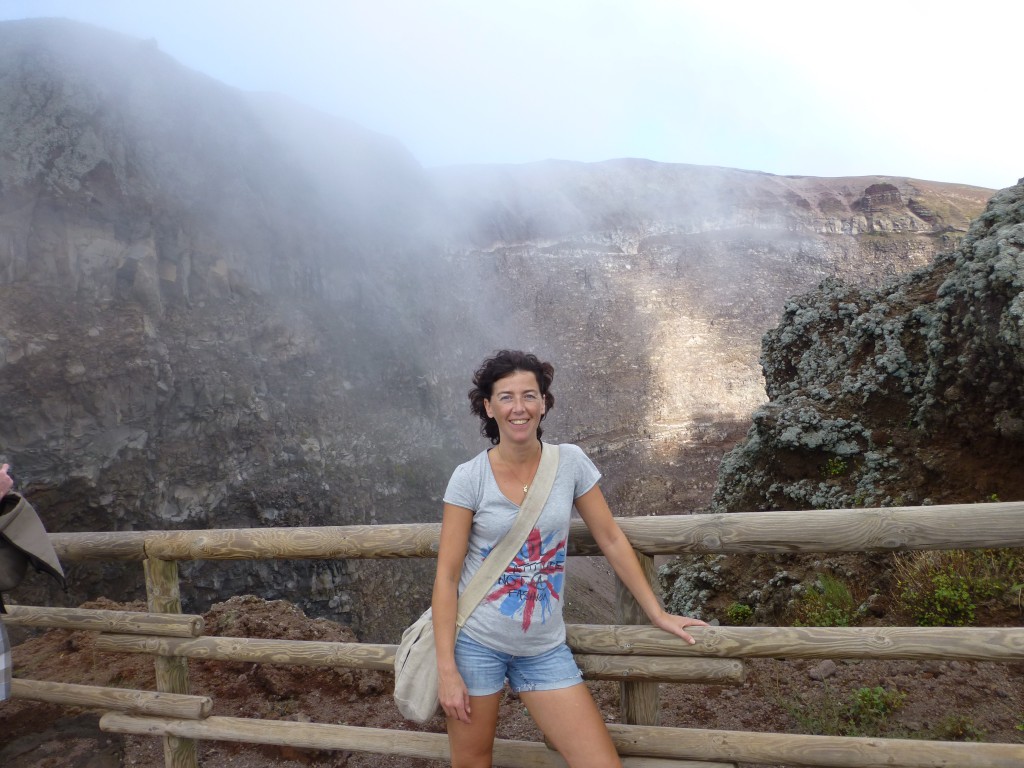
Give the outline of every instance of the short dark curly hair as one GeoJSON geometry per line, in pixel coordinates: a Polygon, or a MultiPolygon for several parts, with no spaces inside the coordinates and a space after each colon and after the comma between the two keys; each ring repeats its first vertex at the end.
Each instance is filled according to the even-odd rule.
{"type": "MultiPolygon", "coordinates": [[[[488,416],[483,401],[491,399],[495,382],[517,372],[530,372],[535,375],[545,406],[545,412],[541,416],[542,421],[554,406],[554,395],[549,391],[554,375],[554,368],[551,363],[542,361],[532,354],[515,350],[501,350],[484,360],[475,372],[473,378],[473,387],[468,393],[471,411],[481,419],[480,433],[489,439],[494,446],[501,440],[496,420],[488,416]]],[[[538,424],[536,437],[541,438],[543,428],[538,424]]]]}

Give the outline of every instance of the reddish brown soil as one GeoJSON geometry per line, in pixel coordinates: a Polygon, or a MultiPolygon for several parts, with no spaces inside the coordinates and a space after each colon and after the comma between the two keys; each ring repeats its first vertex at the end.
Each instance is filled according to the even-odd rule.
{"type": "MultiPolygon", "coordinates": [[[[661,685],[661,725],[736,730],[796,732],[800,726],[789,710],[801,701],[820,713],[829,701],[845,698],[858,688],[881,686],[906,694],[903,704],[888,719],[889,735],[939,734],[947,738],[970,736],[972,729],[983,730],[985,741],[1024,742],[1024,664],[937,662],[839,662],[835,674],[822,683],[811,678],[820,662],[783,662],[756,660],[749,663],[747,681],[739,687],[661,685]]],[[[391,677],[386,673],[192,660],[189,664],[192,692],[213,697],[215,714],[281,720],[326,722],[406,730],[418,729],[400,718],[390,699],[391,677]]],[[[6,768],[102,768],[164,765],[160,739],[100,733],[97,713],[74,708],[16,700],[0,703],[0,763],[6,768]]],[[[108,654],[94,650],[94,633],[52,630],[21,642],[14,651],[16,677],[154,690],[155,682],[151,656],[108,654]]],[[[290,603],[247,597],[235,597],[206,613],[206,634],[352,642],[355,638],[348,629],[324,620],[309,619],[290,603]]],[[[371,766],[432,768],[443,763],[399,757],[213,742],[199,744],[201,765],[240,768],[367,768],[371,766]]],[[[499,737],[538,740],[542,737],[517,701],[509,696],[503,703],[499,737]]],[[[617,683],[589,683],[608,722],[615,722],[618,705],[617,683]]],[[[85,607],[145,609],[141,603],[123,607],[100,599],[85,607]]],[[[431,722],[424,730],[442,732],[442,721],[431,722]]],[[[580,590],[575,610],[588,599],[580,590]]]]}

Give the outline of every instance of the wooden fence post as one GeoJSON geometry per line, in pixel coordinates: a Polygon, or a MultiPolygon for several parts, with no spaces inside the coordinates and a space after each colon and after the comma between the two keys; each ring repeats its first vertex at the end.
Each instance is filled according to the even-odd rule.
{"type": "MultiPolygon", "coordinates": [[[[626,680],[620,683],[620,704],[622,723],[630,725],[660,725],[660,707],[658,683],[626,680]]],[[[630,592],[620,580],[616,579],[617,588],[616,611],[616,623],[625,625],[646,624],[650,622],[630,592]]],[[[658,589],[655,568],[653,558],[645,554],[634,550],[648,582],[657,593],[658,589]]]]}
{"type": "MultiPolygon", "coordinates": [[[[172,561],[150,558],[143,561],[149,612],[182,614],[177,561],[172,561]]],[[[159,692],[189,694],[188,669],[188,660],[184,658],[164,656],[155,656],[156,685],[159,692]]],[[[198,768],[197,744],[194,739],[164,735],[164,755],[166,768],[198,768]]]]}

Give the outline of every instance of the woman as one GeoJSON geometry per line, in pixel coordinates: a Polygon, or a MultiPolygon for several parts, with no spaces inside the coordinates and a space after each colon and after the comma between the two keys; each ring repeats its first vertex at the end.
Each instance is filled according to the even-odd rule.
{"type": "Polygon", "coordinates": [[[472,411],[481,419],[481,432],[494,446],[454,470],[446,492],[432,604],[439,674],[439,700],[445,713],[454,768],[490,767],[500,700],[506,677],[542,731],[570,766],[597,768],[621,765],[603,720],[566,645],[562,614],[564,565],[571,510],[574,505],[621,581],[627,586],[654,625],[693,643],[685,628],[705,622],[666,613],[647,582],[631,546],[615,522],[597,483],[601,474],[577,445],[562,445],[555,481],[539,520],[515,560],[473,612],[456,639],[455,624],[458,593],[511,524],[537,471],[541,453],[541,423],[555,403],[550,390],[554,366],[524,352],[504,350],[487,359],[475,373],[470,398],[472,411]]]}

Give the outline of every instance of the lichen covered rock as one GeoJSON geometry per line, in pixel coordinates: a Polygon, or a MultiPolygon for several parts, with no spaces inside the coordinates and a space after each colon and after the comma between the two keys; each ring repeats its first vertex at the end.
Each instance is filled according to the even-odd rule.
{"type": "Polygon", "coordinates": [[[723,459],[713,505],[719,511],[877,506],[1024,498],[1024,476],[1019,470],[1024,454],[1024,189],[1021,183],[996,194],[956,250],[939,255],[932,264],[874,289],[864,290],[830,278],[815,291],[787,302],[781,323],[763,337],[761,360],[769,402],[755,412],[747,439],[723,459]]]}

